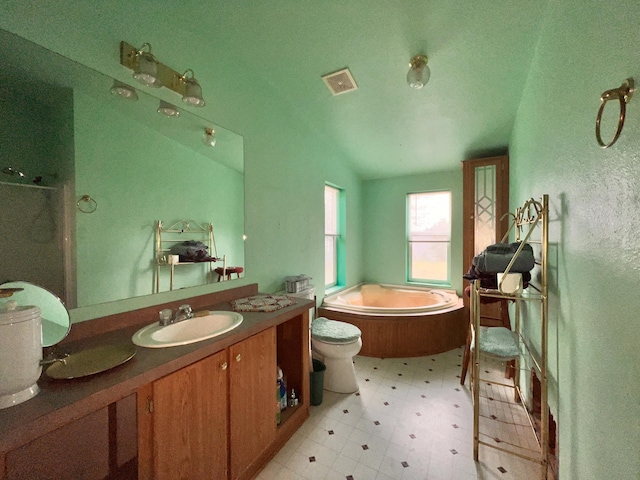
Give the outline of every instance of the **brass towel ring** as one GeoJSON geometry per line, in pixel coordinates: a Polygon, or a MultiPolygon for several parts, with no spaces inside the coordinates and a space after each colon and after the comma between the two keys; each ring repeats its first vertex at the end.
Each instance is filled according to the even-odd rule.
{"type": "Polygon", "coordinates": [[[79,199],[77,203],[77,207],[81,212],[86,213],[92,213],[96,211],[97,207],[97,202],[90,196],[85,194],[79,199]]]}
{"type": "Polygon", "coordinates": [[[602,102],[598,111],[596,122],[596,139],[599,145],[603,148],[607,148],[613,145],[618,140],[624,125],[626,110],[626,105],[629,101],[634,91],[634,82],[632,78],[627,78],[619,88],[605,91],[601,96],[601,102],[602,102]],[[616,132],[612,140],[608,143],[604,143],[601,137],[600,127],[602,115],[607,101],[614,99],[618,99],[620,108],[620,112],[618,124],[616,132]]]}

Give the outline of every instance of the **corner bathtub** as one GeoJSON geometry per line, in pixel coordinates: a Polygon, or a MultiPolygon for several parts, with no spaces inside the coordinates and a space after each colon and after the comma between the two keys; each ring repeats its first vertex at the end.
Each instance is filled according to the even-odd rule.
{"type": "Polygon", "coordinates": [[[462,300],[458,296],[455,291],[381,284],[361,284],[325,298],[318,312],[319,316],[350,323],[361,329],[363,345],[359,355],[383,358],[397,358],[430,355],[447,351],[465,344],[469,320],[465,317],[462,300]]]}

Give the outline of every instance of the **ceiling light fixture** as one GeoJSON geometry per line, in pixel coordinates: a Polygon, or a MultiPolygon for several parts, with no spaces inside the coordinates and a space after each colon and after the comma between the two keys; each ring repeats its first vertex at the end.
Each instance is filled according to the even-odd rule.
{"type": "Polygon", "coordinates": [[[410,68],[407,74],[407,82],[409,86],[415,89],[421,89],[426,85],[430,77],[430,70],[427,64],[428,60],[427,56],[423,55],[416,55],[411,60],[409,64],[410,68]]]}
{"type": "Polygon", "coordinates": [[[110,90],[112,94],[119,96],[125,99],[134,101],[138,99],[136,90],[132,87],[117,80],[114,80],[113,84],[110,90]]]}
{"type": "Polygon", "coordinates": [[[178,117],[180,114],[179,110],[173,105],[165,101],[161,100],[157,112],[164,115],[168,117],[178,117]]]}
{"type": "Polygon", "coordinates": [[[185,103],[191,106],[201,107],[205,105],[200,84],[195,78],[193,70],[189,68],[182,74],[158,61],[151,53],[151,45],[147,42],[139,49],[123,41],[120,44],[120,64],[133,71],[133,76],[141,83],[149,87],[158,88],[163,86],[180,95],[185,103]]]}
{"type": "Polygon", "coordinates": [[[216,133],[214,129],[210,128],[205,128],[205,132],[203,137],[204,143],[208,146],[212,147],[215,146],[216,142],[216,133]]]}

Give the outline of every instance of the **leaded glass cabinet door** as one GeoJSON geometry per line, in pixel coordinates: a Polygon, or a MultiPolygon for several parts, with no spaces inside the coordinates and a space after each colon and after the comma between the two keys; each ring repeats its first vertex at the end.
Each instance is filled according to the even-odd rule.
{"type": "Polygon", "coordinates": [[[489,245],[500,241],[508,227],[508,218],[501,219],[504,214],[508,212],[509,202],[508,179],[509,175],[508,156],[502,156],[463,161],[463,230],[464,234],[463,251],[463,268],[465,273],[471,265],[472,259],[489,245]]]}

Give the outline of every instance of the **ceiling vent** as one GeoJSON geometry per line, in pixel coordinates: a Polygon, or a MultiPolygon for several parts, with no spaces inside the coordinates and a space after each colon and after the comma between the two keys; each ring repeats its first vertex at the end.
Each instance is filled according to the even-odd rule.
{"type": "Polygon", "coordinates": [[[333,95],[338,95],[358,89],[358,87],[351,73],[348,68],[340,70],[323,76],[321,77],[333,95]]]}

